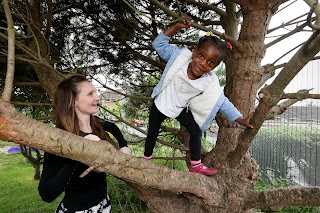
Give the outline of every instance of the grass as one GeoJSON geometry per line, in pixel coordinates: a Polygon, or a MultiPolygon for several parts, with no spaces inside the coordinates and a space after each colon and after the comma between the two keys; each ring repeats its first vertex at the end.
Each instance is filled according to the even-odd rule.
{"type": "Polygon", "coordinates": [[[38,181],[33,179],[34,170],[31,164],[26,162],[24,157],[20,153],[16,153],[8,154],[0,153],[0,180],[0,195],[1,199],[0,200],[1,212],[20,213],[42,213],[53,212],[60,201],[58,199],[52,203],[48,204],[48,203],[42,201],[37,191],[38,181]]]}

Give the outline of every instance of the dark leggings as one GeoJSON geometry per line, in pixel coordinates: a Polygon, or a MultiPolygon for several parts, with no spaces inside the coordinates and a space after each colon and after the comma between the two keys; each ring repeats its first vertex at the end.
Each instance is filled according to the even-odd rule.
{"type": "MultiPolygon", "coordinates": [[[[187,108],[185,108],[176,119],[178,120],[180,124],[184,126],[188,131],[190,135],[189,148],[190,146],[190,158],[195,161],[200,160],[201,148],[201,135],[202,133],[197,123],[196,123],[190,110],[187,111],[187,108]]],[[[149,127],[147,136],[145,144],[145,150],[144,155],[148,157],[152,155],[156,142],[157,137],[159,133],[160,126],[167,117],[158,110],[154,103],[153,104],[150,111],[149,120],[149,127]]]]}

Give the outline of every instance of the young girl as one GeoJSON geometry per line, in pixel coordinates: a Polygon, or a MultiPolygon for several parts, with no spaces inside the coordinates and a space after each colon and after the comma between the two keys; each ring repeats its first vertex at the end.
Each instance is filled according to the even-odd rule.
{"type": "Polygon", "coordinates": [[[149,120],[149,127],[145,145],[144,158],[151,159],[157,136],[158,136],[161,123],[168,117],[177,119],[188,131],[190,135],[190,140],[189,144],[191,161],[189,171],[192,172],[207,175],[212,175],[216,173],[216,169],[207,167],[202,164],[200,156],[201,152],[201,143],[202,131],[208,128],[218,111],[228,118],[231,121],[235,121],[242,125],[253,128],[249,122],[251,115],[244,119],[241,114],[227,98],[220,87],[218,79],[212,70],[216,67],[225,59],[231,50],[231,45],[222,41],[217,37],[212,35],[201,37],[196,47],[192,52],[186,48],[179,49],[177,46],[169,44],[170,37],[176,33],[179,29],[191,27],[189,16],[183,16],[183,23],[177,23],[158,35],[156,39],[152,42],[154,48],[162,59],[168,62],[167,63],[162,76],[159,82],[154,89],[152,95],[155,99],[150,111],[149,120]]]}

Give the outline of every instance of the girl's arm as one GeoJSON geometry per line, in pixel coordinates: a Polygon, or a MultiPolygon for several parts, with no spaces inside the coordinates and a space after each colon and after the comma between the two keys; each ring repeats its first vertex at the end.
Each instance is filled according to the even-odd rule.
{"type": "Polygon", "coordinates": [[[179,48],[175,45],[169,44],[169,41],[172,35],[173,35],[179,30],[183,28],[187,28],[191,26],[190,19],[190,17],[189,16],[185,16],[182,23],[177,23],[173,25],[163,32],[160,33],[153,42],[152,45],[162,59],[168,62],[173,53],[179,50],[179,48]]]}
{"type": "Polygon", "coordinates": [[[191,18],[189,16],[185,15],[183,15],[182,18],[182,22],[179,22],[173,25],[163,32],[164,35],[170,37],[174,35],[178,31],[183,28],[189,28],[191,25],[191,18]]]}

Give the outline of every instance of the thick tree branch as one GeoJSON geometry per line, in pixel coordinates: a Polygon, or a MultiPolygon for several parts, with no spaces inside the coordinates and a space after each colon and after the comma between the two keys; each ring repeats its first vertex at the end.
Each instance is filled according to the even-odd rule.
{"type": "Polygon", "coordinates": [[[110,144],[103,141],[95,141],[95,143],[84,138],[64,131],[26,117],[19,113],[8,103],[4,101],[0,101],[0,139],[17,143],[23,145],[42,150],[79,161],[90,166],[94,166],[95,170],[101,172],[107,172],[126,181],[144,186],[163,190],[163,186],[167,190],[176,193],[189,193],[201,198],[208,205],[217,205],[223,201],[223,187],[220,188],[216,178],[210,178],[206,176],[177,170],[171,170],[165,167],[161,167],[141,158],[137,158],[124,154],[117,150],[110,144]],[[38,131],[40,129],[45,131],[38,131]]]}
{"type": "Polygon", "coordinates": [[[320,200],[319,198],[320,194],[320,187],[298,187],[296,188],[283,188],[267,190],[259,191],[255,191],[251,190],[248,194],[246,205],[247,209],[255,208],[266,209],[270,209],[274,211],[280,210],[282,208],[286,206],[320,206],[320,200]]]}
{"type": "Polygon", "coordinates": [[[303,90],[297,92],[299,93],[287,93],[283,94],[282,99],[298,99],[299,101],[307,99],[320,99],[320,94],[309,94],[309,91],[313,90],[311,89],[307,90],[305,89],[303,90]]]}

